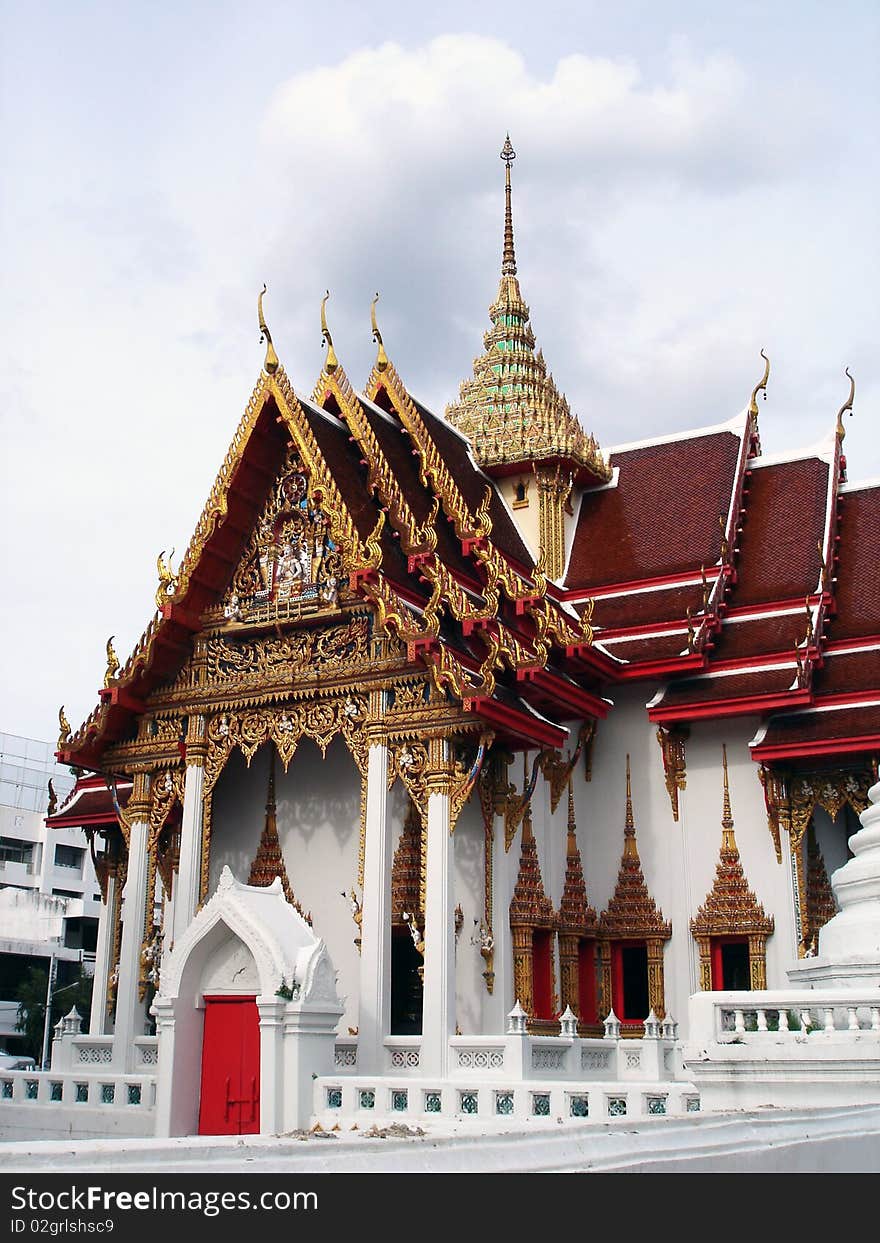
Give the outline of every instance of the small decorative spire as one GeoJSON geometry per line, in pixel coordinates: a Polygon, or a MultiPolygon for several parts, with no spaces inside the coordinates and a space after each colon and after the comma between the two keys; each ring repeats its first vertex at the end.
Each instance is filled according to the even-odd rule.
{"type": "Polygon", "coordinates": [[[377,324],[376,311],[376,304],[380,296],[377,290],[371,305],[371,315],[372,335],[374,342],[378,345],[378,350],[376,364],[376,369],[380,372],[384,372],[388,366],[388,358],[384,346],[381,334],[377,324]]]}
{"type": "Polygon", "coordinates": [[[726,744],[723,744],[723,807],[722,822],[723,836],[722,849],[736,850],[734,831],[734,823],[732,815],[730,800],[726,748],[726,744]]]}
{"type": "Polygon", "coordinates": [[[60,730],[57,747],[58,750],[63,749],[71,737],[71,727],[66,717],[64,705],[59,708],[58,718],[60,730]]]}
{"type": "Polygon", "coordinates": [[[51,816],[56,813],[58,801],[52,778],[48,778],[48,799],[47,816],[51,816]]]}
{"type": "Polygon", "coordinates": [[[263,311],[263,295],[268,291],[265,282],[263,288],[258,297],[258,312],[260,332],[260,342],[266,342],[266,354],[264,362],[264,369],[267,374],[272,375],[278,370],[279,360],[274,348],[270,332],[266,323],[263,311]]]}
{"type": "Polygon", "coordinates": [[[753,390],[750,398],[749,413],[757,418],[758,412],[758,408],[756,399],[759,391],[763,391],[763,398],[766,402],[766,389],[770,372],[770,362],[763,349],[761,349],[760,354],[765,361],[765,367],[763,376],[753,390]]]}
{"type": "Polygon", "coordinates": [[[847,366],[845,370],[845,374],[850,380],[850,392],[847,399],[838,412],[836,433],[839,440],[842,442],[845,436],[845,430],[843,422],[843,415],[848,411],[852,417],[855,388],[855,382],[847,366]]]}
{"type": "Polygon", "coordinates": [[[515,276],[517,272],[514,245],[512,214],[511,165],[516,157],[508,132],[500,156],[505,163],[505,196],[506,200],[503,255],[502,264],[502,276],[515,276]]]}
{"type": "Polygon", "coordinates": [[[568,830],[568,853],[571,854],[577,849],[576,836],[575,807],[574,802],[572,778],[569,776],[567,793],[568,805],[567,832],[568,830]]]}
{"type": "Polygon", "coordinates": [[[630,754],[626,755],[626,803],[624,835],[625,839],[624,854],[632,854],[635,849],[635,831],[632,800],[631,781],[630,754]]]}
{"type": "Polygon", "coordinates": [[[104,678],[104,687],[109,688],[113,683],[120,664],[113,647],[113,640],[115,636],[111,635],[108,639],[106,645],[107,665],[104,678]]]}
{"type": "Polygon", "coordinates": [[[806,630],[804,641],[805,646],[809,646],[814,642],[815,631],[809,594],[805,598],[806,630]]]}
{"type": "Polygon", "coordinates": [[[332,374],[338,367],[338,359],[335,353],[330,332],[327,323],[325,307],[330,294],[327,289],[321,303],[321,322],[322,342],[327,348],[327,353],[324,366],[324,371],[328,374],[332,374]]]}
{"type": "Polygon", "coordinates": [[[701,565],[702,597],[702,610],[704,614],[709,612],[710,590],[706,573],[705,565],[701,565]]]}

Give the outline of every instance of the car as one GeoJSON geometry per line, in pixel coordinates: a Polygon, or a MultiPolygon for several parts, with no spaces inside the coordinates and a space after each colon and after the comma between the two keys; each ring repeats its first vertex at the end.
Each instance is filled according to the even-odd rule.
{"type": "Polygon", "coordinates": [[[12,1053],[4,1049],[0,1049],[0,1070],[27,1070],[35,1068],[36,1064],[33,1057],[12,1053]]]}

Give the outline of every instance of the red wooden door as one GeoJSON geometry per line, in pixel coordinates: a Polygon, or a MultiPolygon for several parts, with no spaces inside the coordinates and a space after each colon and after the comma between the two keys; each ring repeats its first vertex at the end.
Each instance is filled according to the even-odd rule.
{"type": "Polygon", "coordinates": [[[255,997],[227,996],[206,996],[202,1059],[199,1134],[246,1134],[259,1132],[260,1051],[259,1020],[255,997]]]}

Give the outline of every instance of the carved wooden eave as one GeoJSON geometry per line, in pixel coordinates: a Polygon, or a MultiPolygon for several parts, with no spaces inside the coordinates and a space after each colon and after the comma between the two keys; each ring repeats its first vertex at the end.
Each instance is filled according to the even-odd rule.
{"type": "Polygon", "coordinates": [[[778,860],[782,858],[780,829],[784,828],[789,832],[791,849],[796,850],[800,846],[816,807],[822,807],[833,821],[845,806],[849,806],[859,816],[869,804],[868,791],[875,779],[871,766],[856,769],[812,772],[795,772],[762,765],[759,774],[763,788],[769,828],[778,860]]]}

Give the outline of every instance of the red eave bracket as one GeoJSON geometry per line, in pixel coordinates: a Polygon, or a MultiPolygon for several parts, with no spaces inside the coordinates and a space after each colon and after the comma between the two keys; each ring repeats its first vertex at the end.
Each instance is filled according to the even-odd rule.
{"type": "Polygon", "coordinates": [[[869,734],[842,739],[811,742],[783,743],[755,746],[750,749],[754,761],[761,762],[783,759],[803,758],[880,750],[880,734],[869,734]]]}
{"type": "Polygon", "coordinates": [[[163,619],[179,625],[188,631],[195,632],[201,629],[201,617],[174,603],[168,603],[161,608],[160,613],[163,619]]]}
{"type": "Polygon", "coordinates": [[[565,649],[567,659],[571,661],[574,667],[581,670],[588,669],[595,672],[604,679],[615,681],[621,676],[622,667],[616,663],[608,656],[589,643],[579,643],[574,645],[569,645],[565,649]]]}
{"type": "Polygon", "coordinates": [[[689,655],[626,665],[619,670],[618,677],[622,680],[630,680],[649,677],[663,677],[681,673],[697,673],[709,667],[706,653],[696,652],[689,655]]]}
{"type": "Polygon", "coordinates": [[[472,712],[493,724],[523,738],[534,745],[558,749],[564,745],[568,737],[568,730],[541,720],[489,697],[465,698],[463,704],[466,711],[472,712]]]}
{"type": "Polygon", "coordinates": [[[138,714],[142,713],[147,709],[144,701],[133,695],[125,687],[114,686],[110,687],[102,687],[97,694],[103,703],[108,703],[112,706],[138,714]]]}
{"type": "Polygon", "coordinates": [[[810,706],[813,702],[812,691],[808,688],[803,690],[782,692],[775,694],[747,696],[720,701],[675,705],[665,708],[661,706],[648,710],[648,719],[655,723],[680,722],[702,719],[722,718],[753,713],[764,713],[780,709],[793,709],[799,707],[810,706]]]}
{"type": "Polygon", "coordinates": [[[578,717],[592,717],[600,719],[606,718],[611,707],[608,703],[573,683],[568,682],[542,667],[517,669],[516,674],[516,682],[524,682],[535,686],[542,694],[561,706],[571,707],[578,717]]]}

